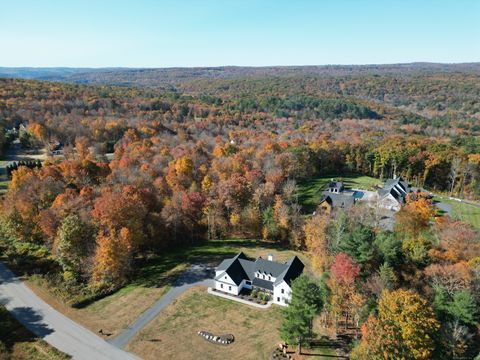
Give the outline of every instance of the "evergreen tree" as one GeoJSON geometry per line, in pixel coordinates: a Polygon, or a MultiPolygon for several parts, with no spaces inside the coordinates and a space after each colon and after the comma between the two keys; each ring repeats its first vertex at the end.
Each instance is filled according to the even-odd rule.
{"type": "Polygon", "coordinates": [[[292,296],[288,306],[283,311],[283,321],[280,330],[280,334],[282,338],[286,343],[298,345],[297,353],[301,353],[301,346],[304,339],[311,336],[312,324],[315,315],[319,312],[323,305],[322,298],[322,294],[320,288],[306,276],[303,275],[292,282],[292,296]]]}
{"type": "Polygon", "coordinates": [[[345,234],[340,245],[340,251],[346,253],[356,261],[361,267],[363,272],[367,266],[375,258],[375,248],[373,245],[375,235],[370,227],[362,224],[358,224],[353,227],[351,232],[345,234]]]}
{"type": "Polygon", "coordinates": [[[77,215],[68,215],[62,222],[58,232],[58,236],[56,242],[56,256],[64,272],[64,277],[69,278],[77,278],[82,273],[86,271],[83,269],[84,259],[89,255],[88,248],[92,238],[92,232],[90,226],[83,223],[77,215]]]}

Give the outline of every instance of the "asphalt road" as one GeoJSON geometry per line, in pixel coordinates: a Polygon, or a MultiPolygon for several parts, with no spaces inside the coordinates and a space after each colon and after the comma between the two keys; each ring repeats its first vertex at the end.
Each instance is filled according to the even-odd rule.
{"type": "Polygon", "coordinates": [[[187,289],[197,285],[212,286],[214,272],[211,268],[201,265],[192,265],[189,269],[184,272],[175,282],[169,291],[164,295],[138,318],[135,322],[128,326],[124,331],[114,338],[108,341],[113,345],[119,348],[124,348],[132,338],[150,322],[166,307],[187,289]]]}
{"type": "Polygon", "coordinates": [[[4,264],[0,263],[0,301],[14,317],[18,319],[25,327],[54,347],[70,355],[75,359],[86,360],[130,360],[139,358],[110,344],[92,332],[79,325],[54,309],[35,294],[12,273],[4,264]]]}

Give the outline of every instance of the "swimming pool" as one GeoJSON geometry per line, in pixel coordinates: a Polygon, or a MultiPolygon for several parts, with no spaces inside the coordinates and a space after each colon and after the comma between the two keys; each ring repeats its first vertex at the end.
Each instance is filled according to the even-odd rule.
{"type": "Polygon", "coordinates": [[[354,199],[362,199],[364,195],[365,194],[361,191],[357,191],[355,190],[353,195],[354,199]]]}

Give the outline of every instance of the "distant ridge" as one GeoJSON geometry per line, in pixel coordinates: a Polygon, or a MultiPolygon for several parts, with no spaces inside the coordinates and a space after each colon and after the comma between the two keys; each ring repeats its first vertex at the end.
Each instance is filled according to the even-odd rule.
{"type": "Polygon", "coordinates": [[[42,67],[0,67],[0,77],[60,81],[83,84],[100,84],[130,86],[143,86],[152,87],[170,85],[175,85],[182,82],[197,79],[233,79],[247,77],[276,76],[280,77],[287,76],[338,76],[361,75],[365,74],[388,75],[396,74],[401,75],[441,73],[457,73],[480,74],[480,63],[465,63],[451,64],[418,62],[416,63],[365,65],[274,66],[256,67],[234,66],[208,67],[143,68],[79,68],[57,67],[46,68],[42,67]]]}

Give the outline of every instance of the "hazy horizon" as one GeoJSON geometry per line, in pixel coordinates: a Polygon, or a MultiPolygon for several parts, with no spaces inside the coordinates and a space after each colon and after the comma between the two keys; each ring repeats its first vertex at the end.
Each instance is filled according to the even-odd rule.
{"type": "Polygon", "coordinates": [[[474,45],[480,36],[478,21],[480,2],[471,0],[445,1],[426,0],[421,2],[411,0],[397,1],[366,0],[314,1],[255,0],[233,1],[208,0],[202,1],[141,0],[137,2],[105,0],[99,3],[92,0],[64,2],[49,0],[40,2],[32,0],[19,0],[3,4],[0,16],[0,33],[2,37],[2,67],[135,68],[215,67],[226,66],[255,67],[285,66],[369,65],[428,62],[433,63],[471,63],[480,61],[480,47],[474,45]]]}
{"type": "Polygon", "coordinates": [[[100,70],[103,69],[147,69],[177,69],[212,68],[285,68],[308,67],[357,67],[380,66],[396,66],[421,64],[430,65],[459,65],[480,64],[480,61],[454,62],[440,62],[418,61],[411,61],[413,62],[393,63],[362,63],[340,64],[329,63],[327,64],[307,64],[279,65],[277,64],[252,66],[246,65],[229,65],[231,64],[210,66],[206,65],[188,66],[163,66],[141,67],[115,66],[116,65],[96,67],[76,66],[4,66],[0,64],[0,68],[4,68],[19,69],[23,68],[28,69],[96,69],[100,70]]]}

